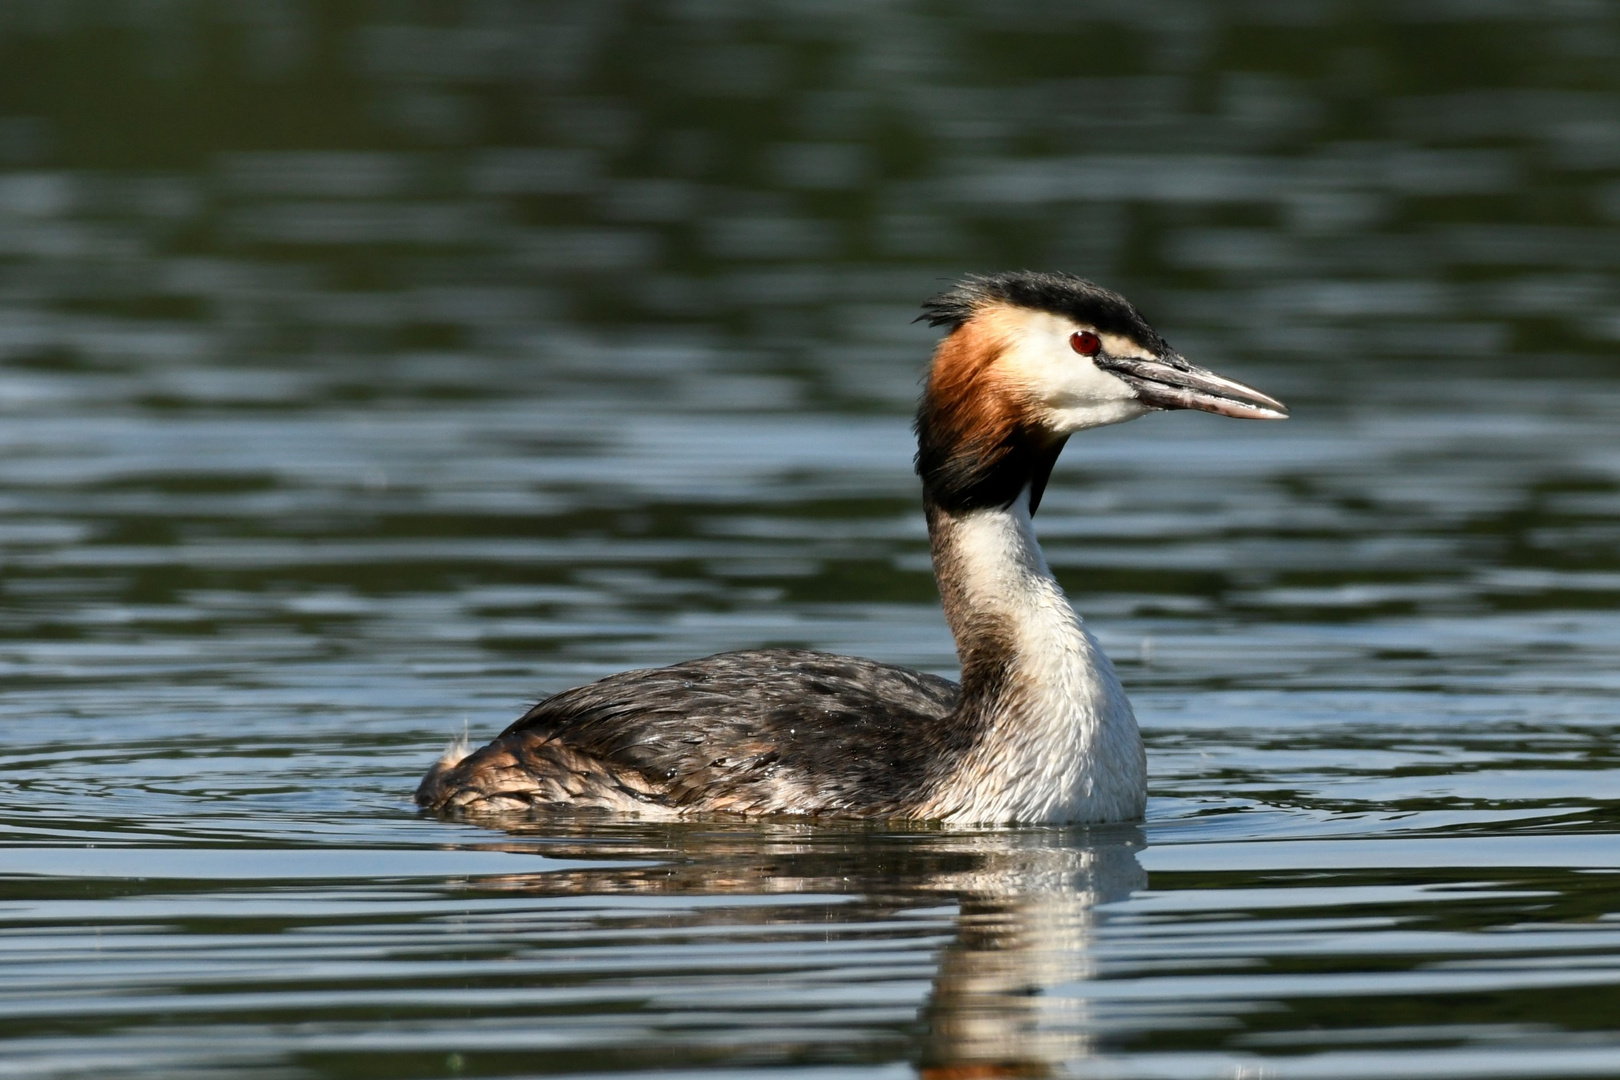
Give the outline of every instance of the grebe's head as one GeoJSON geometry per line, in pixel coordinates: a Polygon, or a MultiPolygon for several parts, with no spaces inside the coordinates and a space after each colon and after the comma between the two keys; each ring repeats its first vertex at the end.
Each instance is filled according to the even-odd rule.
{"type": "Polygon", "coordinates": [[[1264,393],[1190,364],[1170,346],[1126,299],[1087,280],[1065,274],[1016,272],[967,279],[924,303],[924,320],[950,329],[935,353],[917,421],[919,444],[917,466],[930,501],[950,509],[1009,504],[1029,485],[1032,511],[1065,439],[1075,431],[1129,420],[1156,410],[1193,409],[1246,419],[1285,419],[1287,407],[1264,393]]]}

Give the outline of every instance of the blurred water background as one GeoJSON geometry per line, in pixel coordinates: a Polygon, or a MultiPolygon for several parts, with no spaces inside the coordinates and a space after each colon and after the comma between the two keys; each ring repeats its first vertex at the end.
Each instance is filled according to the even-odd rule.
{"type": "Polygon", "coordinates": [[[0,0],[0,1076],[241,1077],[632,1075],[863,1077],[1499,1077],[1620,1075],[1620,14],[1608,0],[664,0],[253,0],[0,0]],[[1056,571],[1119,665],[1147,734],[1153,800],[1140,828],[971,832],[737,823],[534,822],[505,832],[417,817],[409,791],[450,736],[488,737],[543,694],[624,668],[767,643],[833,649],[955,674],[927,562],[906,424],[933,332],[912,323],[920,299],[963,272],[1025,267],[1074,270],[1126,292],[1187,356],[1289,401],[1286,425],[1171,414],[1073,439],[1038,522],[1056,571]]]}

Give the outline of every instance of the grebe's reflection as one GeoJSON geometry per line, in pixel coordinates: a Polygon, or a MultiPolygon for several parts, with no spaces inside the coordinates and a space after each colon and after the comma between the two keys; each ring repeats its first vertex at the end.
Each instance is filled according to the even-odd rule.
{"type": "MultiPolygon", "coordinates": [[[[929,995],[919,1016],[913,1053],[922,1076],[933,1078],[1042,1077],[1093,1052],[1094,1032],[1083,996],[1050,993],[1052,988],[1090,979],[1095,971],[1094,935],[1104,914],[1096,909],[1146,886],[1147,878],[1135,855],[1145,844],[1140,830],[1130,826],[1001,830],[978,833],[771,824],[687,823],[659,827],[582,821],[577,816],[503,826],[526,840],[488,845],[499,849],[585,859],[649,859],[648,865],[555,872],[501,879],[486,885],[554,895],[855,895],[859,903],[839,906],[831,918],[866,923],[914,910],[955,903],[954,935],[938,957],[929,995]],[[545,838],[538,850],[526,837],[545,838]]],[[[760,908],[754,919],[779,918],[780,908],[760,908]]],[[[739,908],[712,916],[735,924],[739,908]]]]}
{"type": "Polygon", "coordinates": [[[924,1014],[927,1036],[919,1059],[924,1077],[1048,1076],[1057,1064],[1087,1056],[1092,1039],[1083,997],[1049,994],[1054,986],[1093,978],[1096,957],[1091,945],[1099,918],[1098,905],[1125,898],[1146,885],[1146,875],[1135,855],[1143,845],[1140,831],[1128,828],[1107,834],[1037,833],[1015,837],[990,835],[971,838],[983,864],[973,872],[944,876],[927,887],[954,893],[959,903],[956,940],[944,950],[924,1014]]]}

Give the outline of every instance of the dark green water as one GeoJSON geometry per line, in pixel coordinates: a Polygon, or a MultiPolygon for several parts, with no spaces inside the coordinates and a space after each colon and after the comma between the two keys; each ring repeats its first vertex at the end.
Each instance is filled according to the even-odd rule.
{"type": "Polygon", "coordinates": [[[681,1074],[692,1076],[1620,1077],[1620,7],[1600,0],[1208,3],[607,2],[376,3],[0,1],[0,1077],[378,1077],[681,1074]],[[1167,414],[1073,439],[1039,516],[1051,563],[1122,671],[1148,740],[1153,798],[1141,827],[956,833],[781,824],[534,821],[505,832],[417,817],[408,793],[451,736],[489,737],[539,696],[606,673],[737,647],[805,644],[953,673],[909,464],[908,412],[933,333],[912,323],[918,300],[963,272],[1023,266],[1077,270],[1128,293],[1186,355],[1289,401],[1286,425],[1167,414]]]}

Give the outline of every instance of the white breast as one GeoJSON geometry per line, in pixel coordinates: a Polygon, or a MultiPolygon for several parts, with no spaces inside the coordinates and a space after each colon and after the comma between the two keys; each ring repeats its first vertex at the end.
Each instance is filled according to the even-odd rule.
{"type": "Polygon", "coordinates": [[[1145,757],[1134,714],[1110,662],[1076,614],[1049,569],[1035,539],[1026,491],[1010,508],[973,511],[956,518],[952,531],[952,554],[963,602],[975,621],[988,620],[1015,646],[1006,691],[996,703],[988,730],[962,766],[931,799],[928,815],[966,823],[1058,823],[1132,820],[1142,817],[1145,801],[1145,757]]]}

